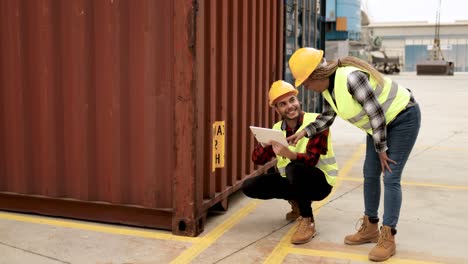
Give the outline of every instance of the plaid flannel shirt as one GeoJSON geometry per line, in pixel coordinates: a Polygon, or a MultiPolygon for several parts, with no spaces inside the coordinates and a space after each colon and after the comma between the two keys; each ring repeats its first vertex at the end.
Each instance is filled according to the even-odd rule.
{"type": "MultiPolygon", "coordinates": [[[[328,136],[329,130],[325,128],[325,130],[316,134],[309,139],[306,148],[306,153],[297,153],[297,157],[296,161],[302,162],[306,165],[314,167],[318,162],[321,154],[325,155],[328,150],[327,146],[328,140],[328,136]]],[[[274,157],[276,157],[271,145],[263,147],[259,143],[254,149],[252,153],[252,160],[255,164],[262,165],[269,161],[274,157]]],[[[294,134],[297,129],[302,125],[303,121],[304,112],[302,112],[299,118],[296,128],[292,129],[287,126],[285,122],[282,123],[282,130],[286,130],[286,136],[288,137],[294,134]]]]}
{"type": "MultiPolygon", "coordinates": [[[[387,146],[386,123],[385,114],[380,104],[375,96],[374,91],[369,83],[369,77],[366,73],[359,71],[355,71],[348,75],[347,85],[348,91],[357,102],[362,105],[363,109],[366,113],[368,115],[373,132],[373,139],[376,151],[380,153],[385,151],[389,148],[387,146]]],[[[336,114],[330,104],[324,99],[323,106],[323,111],[321,115],[317,117],[316,121],[310,124],[305,128],[308,137],[309,137],[326,129],[332,124],[336,116],[336,114]]],[[[333,89],[335,73],[330,78],[330,85],[329,89],[333,89]]],[[[332,98],[334,99],[334,93],[331,91],[332,98]]],[[[411,101],[415,100],[411,94],[411,101]]]]}

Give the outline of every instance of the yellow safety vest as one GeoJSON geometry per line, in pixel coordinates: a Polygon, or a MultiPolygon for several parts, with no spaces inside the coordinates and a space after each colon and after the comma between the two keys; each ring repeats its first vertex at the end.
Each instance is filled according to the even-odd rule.
{"type": "MultiPolygon", "coordinates": [[[[335,77],[334,90],[336,105],[327,89],[323,93],[324,97],[334,110],[338,116],[354,125],[372,135],[373,131],[368,116],[363,109],[362,105],[357,102],[348,91],[347,83],[348,75],[352,72],[357,71],[367,72],[367,71],[351,66],[337,68],[335,77]]],[[[382,88],[373,77],[370,77],[369,83],[374,91],[375,95],[385,114],[386,124],[390,123],[408,104],[410,97],[409,91],[405,88],[397,84],[387,77],[384,77],[385,82],[382,88]]]]}
{"type": "MultiPolygon", "coordinates": [[[[335,184],[336,178],[338,174],[338,167],[333,150],[331,136],[331,132],[329,132],[327,142],[327,146],[328,150],[326,155],[321,155],[316,167],[323,171],[326,177],[327,182],[332,186],[335,184]]],[[[291,151],[299,153],[305,153],[307,145],[309,138],[304,137],[294,146],[287,146],[291,151]]],[[[277,155],[277,167],[280,173],[284,177],[286,177],[285,169],[290,160],[284,157],[277,155]]],[[[297,131],[301,131],[309,124],[314,121],[319,114],[313,113],[305,113],[303,118],[303,122],[301,126],[297,131]]],[[[278,121],[273,127],[273,129],[281,131],[286,137],[286,131],[281,129],[282,121],[278,121]]]]}

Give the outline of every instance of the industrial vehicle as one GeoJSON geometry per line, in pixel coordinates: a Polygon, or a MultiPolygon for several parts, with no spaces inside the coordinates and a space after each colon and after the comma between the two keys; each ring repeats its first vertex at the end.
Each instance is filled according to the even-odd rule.
{"type": "Polygon", "coordinates": [[[400,73],[400,61],[398,56],[388,56],[384,49],[382,47],[382,39],[378,36],[369,36],[369,47],[370,51],[369,51],[371,63],[377,70],[383,73],[388,74],[400,73]]]}

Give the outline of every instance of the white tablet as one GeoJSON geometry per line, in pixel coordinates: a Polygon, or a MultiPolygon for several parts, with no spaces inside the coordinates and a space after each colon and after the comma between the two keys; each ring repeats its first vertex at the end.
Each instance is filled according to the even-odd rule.
{"type": "Polygon", "coordinates": [[[250,126],[250,128],[253,134],[256,138],[258,142],[265,144],[269,144],[270,141],[273,140],[278,142],[285,146],[288,146],[288,142],[287,142],[286,138],[281,131],[268,128],[250,126]]]}

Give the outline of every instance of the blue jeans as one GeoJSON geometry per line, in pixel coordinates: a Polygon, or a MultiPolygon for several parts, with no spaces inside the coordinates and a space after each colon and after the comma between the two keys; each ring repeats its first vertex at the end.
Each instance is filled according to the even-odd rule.
{"type": "MultiPolygon", "coordinates": [[[[419,105],[415,105],[404,110],[391,122],[387,126],[387,145],[388,147],[387,154],[389,158],[397,162],[397,164],[389,163],[392,172],[385,170],[383,178],[384,188],[384,205],[383,224],[395,228],[398,222],[402,202],[401,179],[402,172],[417,138],[420,127],[421,119],[421,115],[419,105]]],[[[364,192],[365,214],[370,217],[378,217],[378,211],[380,199],[381,187],[381,182],[380,178],[381,172],[381,166],[378,154],[375,150],[373,139],[371,135],[367,135],[367,139],[366,156],[364,166],[364,192]]]]}

